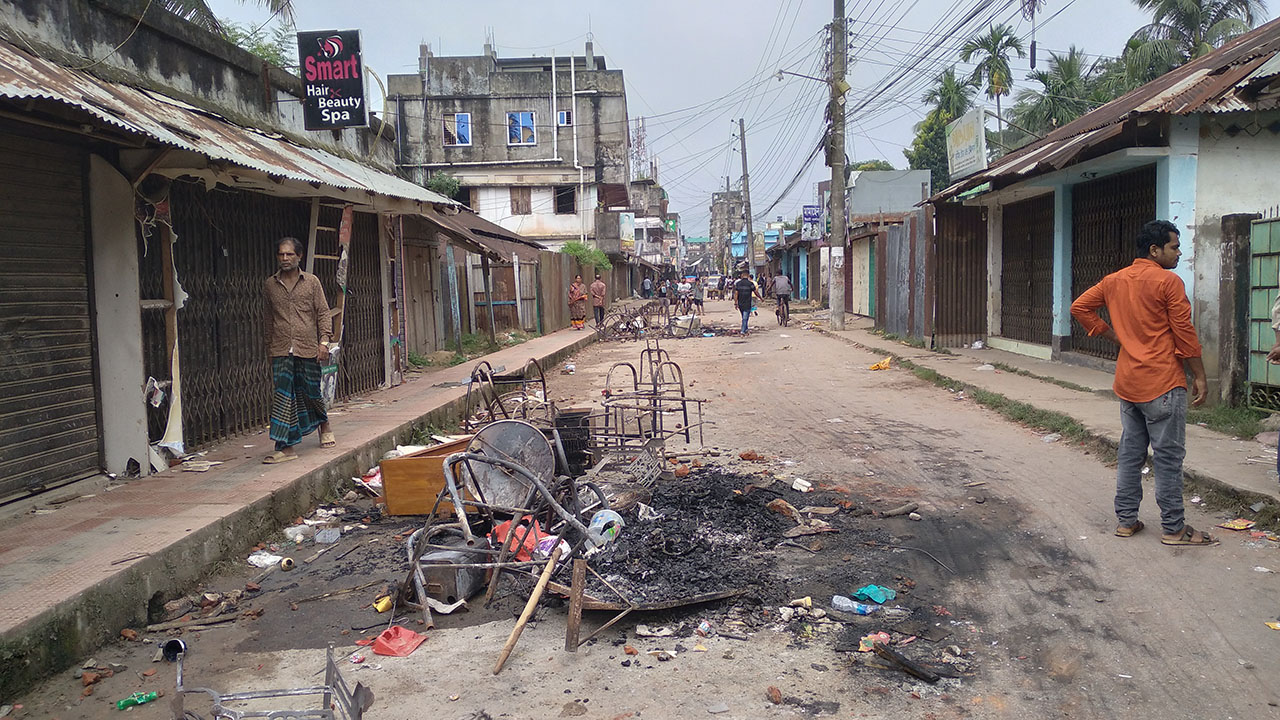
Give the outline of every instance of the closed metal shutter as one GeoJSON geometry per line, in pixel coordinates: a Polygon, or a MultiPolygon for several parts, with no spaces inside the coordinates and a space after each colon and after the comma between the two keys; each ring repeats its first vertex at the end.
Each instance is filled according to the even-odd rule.
{"type": "Polygon", "coordinates": [[[0,497],[97,472],[101,467],[90,313],[84,201],[84,154],[78,149],[0,132],[0,497]]]}
{"type": "Polygon", "coordinates": [[[1052,312],[1054,224],[1054,195],[1049,194],[1005,206],[1003,219],[1001,335],[1007,338],[1045,345],[1052,343],[1052,312]]]}

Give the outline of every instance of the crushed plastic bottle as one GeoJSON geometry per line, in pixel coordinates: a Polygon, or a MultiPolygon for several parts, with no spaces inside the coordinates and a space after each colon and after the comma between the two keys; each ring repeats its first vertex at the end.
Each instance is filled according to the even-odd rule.
{"type": "Polygon", "coordinates": [[[832,597],[831,607],[838,611],[860,615],[870,615],[878,610],[880,606],[861,603],[844,596],[837,595],[832,597]]]}
{"type": "Polygon", "coordinates": [[[130,707],[144,704],[156,700],[159,694],[155,690],[147,693],[137,692],[116,702],[116,706],[118,710],[124,710],[130,707]]]}

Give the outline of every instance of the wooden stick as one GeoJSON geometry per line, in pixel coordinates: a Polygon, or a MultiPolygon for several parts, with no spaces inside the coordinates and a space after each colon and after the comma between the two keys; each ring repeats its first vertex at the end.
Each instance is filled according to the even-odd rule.
{"type": "Polygon", "coordinates": [[[570,600],[566,634],[565,649],[570,652],[576,652],[579,645],[579,637],[586,578],[587,561],[582,558],[575,558],[573,562],[570,600]]]}
{"type": "Polygon", "coordinates": [[[517,642],[525,626],[532,615],[543,593],[561,554],[561,547],[556,547],[552,554],[518,620],[503,648],[493,670],[494,675],[498,675],[517,642]]]}
{"type": "Polygon", "coordinates": [[[882,643],[877,642],[873,644],[873,649],[876,654],[892,663],[909,674],[931,684],[938,682],[940,676],[927,668],[912,661],[882,643]]]}
{"type": "Polygon", "coordinates": [[[175,629],[213,625],[234,621],[238,616],[234,614],[208,618],[201,618],[184,621],[180,620],[156,624],[147,626],[146,632],[157,632],[175,629]]]}
{"type": "Polygon", "coordinates": [[[880,513],[880,517],[893,517],[905,515],[918,509],[918,503],[910,502],[898,507],[880,513]]]}
{"type": "Polygon", "coordinates": [[[376,580],[354,587],[332,591],[292,601],[299,604],[323,599],[334,596],[362,590],[382,582],[382,580],[376,580]]]}

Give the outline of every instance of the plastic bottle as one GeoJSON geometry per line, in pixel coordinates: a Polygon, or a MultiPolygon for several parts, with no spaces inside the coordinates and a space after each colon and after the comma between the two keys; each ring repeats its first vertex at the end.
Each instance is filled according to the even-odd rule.
{"type": "Polygon", "coordinates": [[[835,595],[832,599],[831,604],[832,608],[838,611],[860,615],[870,615],[878,610],[880,606],[860,603],[844,596],[835,595]]]}
{"type": "Polygon", "coordinates": [[[145,693],[135,693],[127,697],[116,702],[116,706],[118,710],[125,710],[126,708],[143,704],[156,700],[159,694],[155,691],[145,693]]]}

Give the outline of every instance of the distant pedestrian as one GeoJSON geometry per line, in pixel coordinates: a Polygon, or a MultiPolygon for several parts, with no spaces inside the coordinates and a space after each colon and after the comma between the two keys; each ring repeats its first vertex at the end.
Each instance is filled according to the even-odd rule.
{"type": "Polygon", "coordinates": [[[1200,344],[1191,321],[1191,308],[1181,279],[1171,271],[1181,257],[1179,231],[1171,222],[1158,220],[1145,223],[1137,239],[1136,258],[1130,266],[1106,276],[1074,301],[1070,313],[1093,336],[1100,335],[1120,345],[1113,389],[1121,404],[1122,433],[1118,448],[1115,510],[1118,522],[1115,535],[1128,538],[1144,528],[1137,516],[1143,493],[1141,472],[1150,446],[1153,458],[1156,502],[1160,509],[1163,532],[1161,542],[1167,545],[1206,546],[1219,542],[1208,533],[1196,530],[1185,523],[1183,501],[1183,468],[1187,403],[1186,372],[1193,374],[1193,405],[1200,406],[1208,394],[1200,344]],[[1106,306],[1111,318],[1110,326],[1098,316],[1098,310],[1106,306]]]}
{"type": "Polygon", "coordinates": [[[642,279],[642,296],[644,299],[648,299],[652,297],[653,289],[653,280],[647,276],[642,279]]]}
{"type": "Polygon", "coordinates": [[[659,285],[658,290],[658,296],[664,316],[668,311],[671,299],[672,292],[672,288],[669,280],[663,279],[659,285]]]}
{"type": "Polygon", "coordinates": [[[604,311],[606,298],[607,288],[605,284],[601,279],[601,275],[597,273],[594,280],[589,289],[597,328],[603,326],[605,315],[604,311]]]}
{"type": "Polygon", "coordinates": [[[587,291],[581,275],[576,275],[568,290],[568,301],[571,319],[571,327],[576,330],[582,330],[585,326],[587,291]]]}
{"type": "Polygon", "coordinates": [[[694,281],[692,291],[692,301],[695,313],[699,316],[703,314],[705,295],[705,287],[702,276],[698,276],[694,281]]]}
{"type": "Polygon", "coordinates": [[[748,324],[753,308],[753,297],[763,299],[754,281],[750,277],[749,272],[745,267],[740,270],[740,276],[734,283],[733,288],[736,295],[736,303],[742,317],[741,330],[741,335],[748,336],[748,324]]]}
{"type": "Polygon", "coordinates": [[[264,289],[265,306],[264,320],[265,340],[271,361],[274,388],[268,434],[275,444],[275,451],[263,459],[263,463],[274,464],[293,460],[298,457],[294,448],[304,437],[319,428],[321,446],[328,448],[336,445],[320,389],[321,365],[328,362],[332,322],[322,286],[317,276],[300,269],[302,246],[297,238],[285,237],[276,244],[278,271],[266,279],[264,289]]]}

